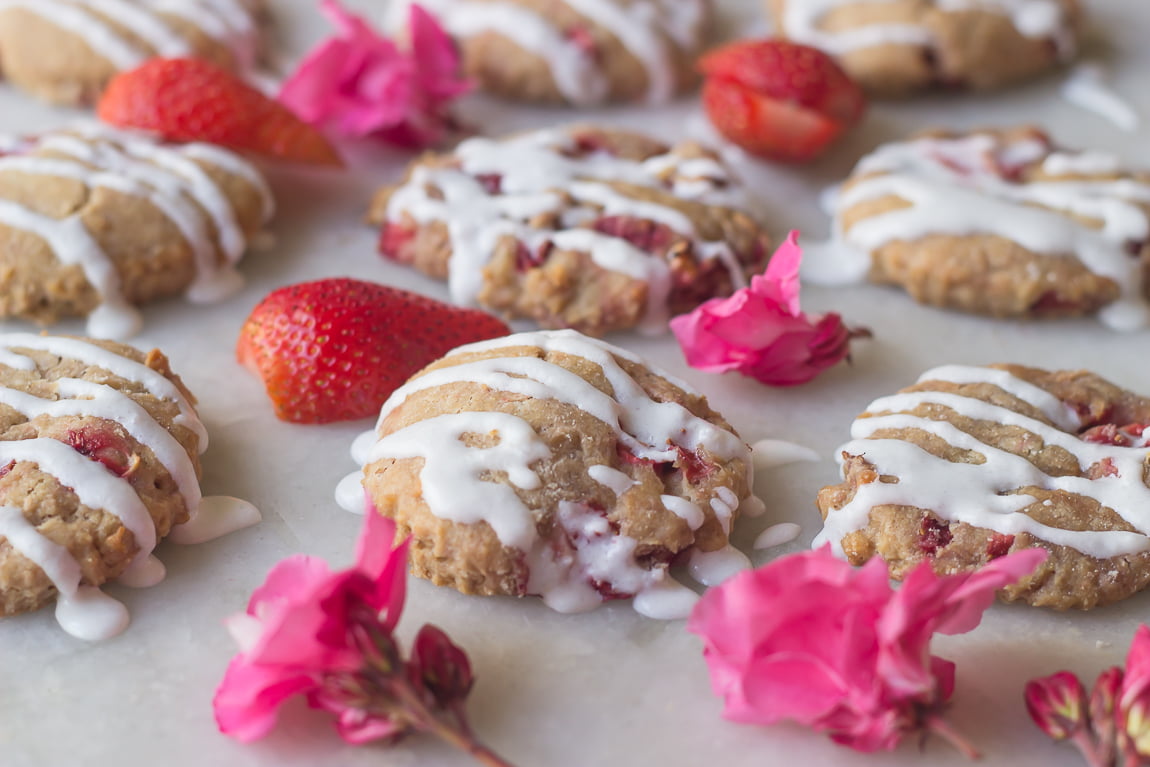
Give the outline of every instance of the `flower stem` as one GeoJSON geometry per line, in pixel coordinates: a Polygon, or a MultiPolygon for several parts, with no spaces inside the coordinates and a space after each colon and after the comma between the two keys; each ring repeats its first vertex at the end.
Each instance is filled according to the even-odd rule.
{"type": "Polygon", "coordinates": [[[1083,726],[1069,739],[1080,751],[1090,767],[1113,767],[1114,761],[1114,756],[1105,754],[1088,728],[1083,726]]]}
{"type": "Polygon", "coordinates": [[[927,717],[923,723],[927,732],[940,736],[968,759],[973,760],[981,759],[981,753],[963,736],[957,731],[941,716],[935,714],[927,717]]]}
{"type": "Polygon", "coordinates": [[[448,721],[446,716],[428,707],[425,701],[405,678],[392,687],[395,697],[403,703],[406,713],[410,716],[412,723],[418,730],[432,734],[470,756],[485,767],[515,767],[504,759],[478,740],[471,729],[461,708],[450,711],[452,721],[448,721]]]}

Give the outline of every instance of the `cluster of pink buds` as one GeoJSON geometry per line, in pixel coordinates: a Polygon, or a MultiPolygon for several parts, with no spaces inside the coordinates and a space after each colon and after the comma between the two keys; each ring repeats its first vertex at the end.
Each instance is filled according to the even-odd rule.
{"type": "Polygon", "coordinates": [[[1090,767],[1138,767],[1150,764],[1150,627],[1140,625],[1129,650],[1125,669],[1113,666],[1100,674],[1089,694],[1077,676],[1070,672],[1064,671],[1029,682],[1025,692],[1026,704],[1032,719],[1049,736],[1057,741],[1070,741],[1081,751],[1090,767]]]}

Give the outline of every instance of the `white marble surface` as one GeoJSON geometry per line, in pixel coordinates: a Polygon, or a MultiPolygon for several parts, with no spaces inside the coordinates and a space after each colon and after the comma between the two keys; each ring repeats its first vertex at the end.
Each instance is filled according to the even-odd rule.
{"type": "MultiPolygon", "coordinates": [[[[335,507],[332,488],[353,467],[346,453],[353,437],[371,422],[315,427],[277,423],[258,383],[238,367],[231,354],[237,329],[251,307],[273,287],[321,276],[346,275],[382,281],[445,298],[444,286],[382,261],[360,219],[372,187],[397,178],[403,155],[357,147],[351,175],[278,171],[272,175],[280,202],[275,247],[247,257],[248,289],[224,305],[204,309],[177,300],[149,307],[139,344],[163,347],[198,398],[213,441],[205,457],[204,492],[240,495],[261,506],[263,524],[204,546],[160,546],[169,574],[162,585],[142,591],[111,587],[134,614],[130,630],[110,642],[88,645],[62,633],[48,611],[0,622],[0,764],[10,767],[109,765],[232,766],[466,765],[467,760],[424,738],[391,749],[345,747],[322,716],[292,705],[274,735],[256,745],[242,746],[216,733],[209,702],[233,649],[220,620],[243,606],[272,563],[295,552],[319,555],[341,566],[349,562],[359,520],[335,507]]],[[[401,632],[408,637],[426,620],[443,626],[469,650],[479,679],[470,706],[476,729],[517,765],[730,765],[959,765],[965,761],[938,742],[921,751],[913,741],[891,754],[861,756],[796,727],[752,728],[725,723],[711,694],[698,640],[679,624],[648,621],[620,603],[586,615],[555,615],[535,600],[479,599],[413,582],[401,632]]],[[[737,377],[712,377],[686,368],[672,339],[615,338],[698,385],[749,441],[770,437],[808,444],[826,460],[762,473],[756,487],[770,514],[738,525],[736,539],[757,564],[809,544],[818,528],[813,493],[837,477],[831,456],[861,407],[939,363],[1013,361],[1051,367],[1088,367],[1138,391],[1150,392],[1150,331],[1118,336],[1091,320],[1035,324],[988,321],[920,307],[898,291],[864,286],[805,291],[808,310],[834,309],[875,332],[874,340],[857,344],[854,365],[839,367],[809,386],[775,391],[737,377]],[[781,520],[802,524],[801,539],[774,551],[750,550],[761,529],[781,520]]],[[[1024,680],[1067,667],[1089,676],[1121,659],[1150,593],[1086,615],[996,605],[977,632],[936,642],[936,651],[959,664],[953,721],[985,751],[987,765],[1066,767],[1082,763],[1070,749],[1051,745],[1030,725],[1021,700],[1024,680]]],[[[1145,149],[1150,127],[1130,135],[1059,100],[1057,76],[1028,87],[982,97],[942,97],[875,107],[861,130],[823,161],[802,169],[748,163],[743,171],[762,199],[766,218],[777,235],[794,226],[821,237],[827,225],[816,204],[817,192],[843,175],[859,155],[881,142],[930,125],[975,126],[1037,120],[1070,146],[1097,146],[1150,166],[1145,149]]],[[[1150,71],[1150,9],[1140,0],[1093,0],[1093,39],[1087,51],[1114,66],[1117,86],[1150,118],[1145,72],[1150,71]]],[[[587,116],[476,100],[467,105],[470,118],[488,134],[587,116]]],[[[595,117],[677,138],[690,130],[697,110],[691,100],[655,110],[609,110],[595,117]]],[[[0,84],[0,131],[29,131],[63,124],[76,113],[45,108],[0,84]]],[[[325,29],[309,0],[275,2],[287,50],[300,51],[325,29]]],[[[730,0],[727,13],[753,19],[753,0],[730,0]]]]}

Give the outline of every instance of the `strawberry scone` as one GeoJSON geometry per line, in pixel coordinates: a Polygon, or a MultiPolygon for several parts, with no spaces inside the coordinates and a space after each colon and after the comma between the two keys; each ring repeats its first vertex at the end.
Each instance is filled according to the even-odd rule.
{"type": "Polygon", "coordinates": [[[843,283],[866,277],[877,283],[902,285],[918,302],[998,317],[1043,318],[1097,314],[1105,324],[1123,331],[1150,325],[1150,174],[1128,172],[1118,159],[1101,152],[1060,150],[1040,129],[1020,128],[960,134],[937,132],[881,147],[861,161],[834,201],[835,244],[804,264],[804,276],[816,282],[843,283]]]}
{"type": "Polygon", "coordinates": [[[125,338],[139,330],[140,318],[134,305],[183,292],[193,302],[212,302],[228,296],[243,286],[235,265],[273,211],[273,202],[267,186],[255,167],[229,151],[207,144],[165,145],[145,136],[117,131],[93,124],[12,141],[0,150],[0,246],[4,267],[0,275],[0,316],[25,318],[47,324],[68,316],[88,316],[88,335],[107,338],[125,338]]]}
{"type": "MultiPolygon", "coordinates": [[[[475,79],[483,89],[503,97],[523,101],[571,104],[585,106],[607,102],[663,102],[697,83],[693,62],[708,40],[713,14],[711,0],[419,0],[420,5],[437,16],[442,26],[459,42],[467,75],[475,79]]],[[[408,17],[408,7],[416,0],[392,0],[386,22],[391,29],[401,30],[408,17]]]]}
{"type": "Polygon", "coordinates": [[[164,567],[151,553],[157,542],[170,534],[173,540],[192,544],[256,522],[259,512],[236,499],[200,497],[198,457],[208,442],[191,396],[157,349],[146,354],[119,343],[27,334],[0,334],[0,616],[12,616],[56,602],[56,616],[64,630],[86,640],[105,638],[121,631],[128,621],[125,607],[98,589],[113,578],[129,586],[151,586],[164,578],[164,567]]]}
{"type": "Polygon", "coordinates": [[[260,17],[264,11],[264,0],[0,0],[0,75],[45,101],[66,104],[86,104],[94,102],[112,77],[119,71],[132,69],[153,56],[173,57],[198,56],[235,70],[249,70],[254,66],[259,47],[260,17]]]}
{"type": "Polygon", "coordinates": [[[817,503],[826,523],[815,544],[829,543],[855,565],[879,555],[897,578],[927,560],[940,574],[973,570],[998,557],[1022,548],[1043,547],[1051,556],[1031,577],[1005,590],[1006,597],[1045,607],[1086,609],[1120,600],[1146,587],[1150,575],[1150,399],[1125,391],[1088,371],[1046,371],[1014,365],[976,367],[952,365],[927,371],[914,386],[872,402],[850,429],[853,440],[840,449],[844,482],[821,490],[817,503]]]}
{"type": "Polygon", "coordinates": [[[669,317],[744,285],[748,275],[761,271],[769,257],[768,237],[747,211],[748,201],[744,190],[715,155],[691,142],[672,147],[642,135],[584,126],[535,131],[501,140],[477,138],[462,142],[453,153],[427,156],[413,164],[402,184],[383,189],[374,200],[368,219],[382,228],[380,247],[385,256],[447,281],[455,303],[479,305],[510,317],[529,318],[546,327],[569,327],[594,335],[635,327],[652,332],[664,332],[669,317]]]}
{"type": "Polygon", "coordinates": [[[467,594],[537,596],[562,613],[589,610],[608,600],[635,597],[635,609],[653,617],[684,617],[696,595],[668,577],[670,562],[689,558],[695,577],[708,584],[748,561],[727,542],[735,515],[761,505],[750,494],[750,449],[703,397],[628,352],[570,330],[525,333],[460,347],[398,389],[383,407],[377,429],[358,441],[353,453],[366,468],[342,482],[338,496],[348,510],[366,510],[396,519],[400,537],[412,535],[411,564],[413,573],[467,594]]]}
{"type": "Polygon", "coordinates": [[[780,34],[794,41],[819,48],[835,56],[851,76],[875,95],[905,96],[930,87],[989,89],[1028,79],[1076,56],[1083,19],[1079,0],[852,0],[765,0],[780,34]]]}

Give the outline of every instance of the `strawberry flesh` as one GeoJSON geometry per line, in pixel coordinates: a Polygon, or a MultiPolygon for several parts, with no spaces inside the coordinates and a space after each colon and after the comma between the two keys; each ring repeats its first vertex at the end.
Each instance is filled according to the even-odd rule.
{"type": "Polygon", "coordinates": [[[707,78],[703,91],[704,106],[713,124],[722,135],[752,154],[783,161],[806,162],[819,155],[844,132],[859,123],[866,109],[866,99],[862,91],[828,55],[816,49],[780,40],[736,41],[703,57],[699,67],[707,78]]]}

